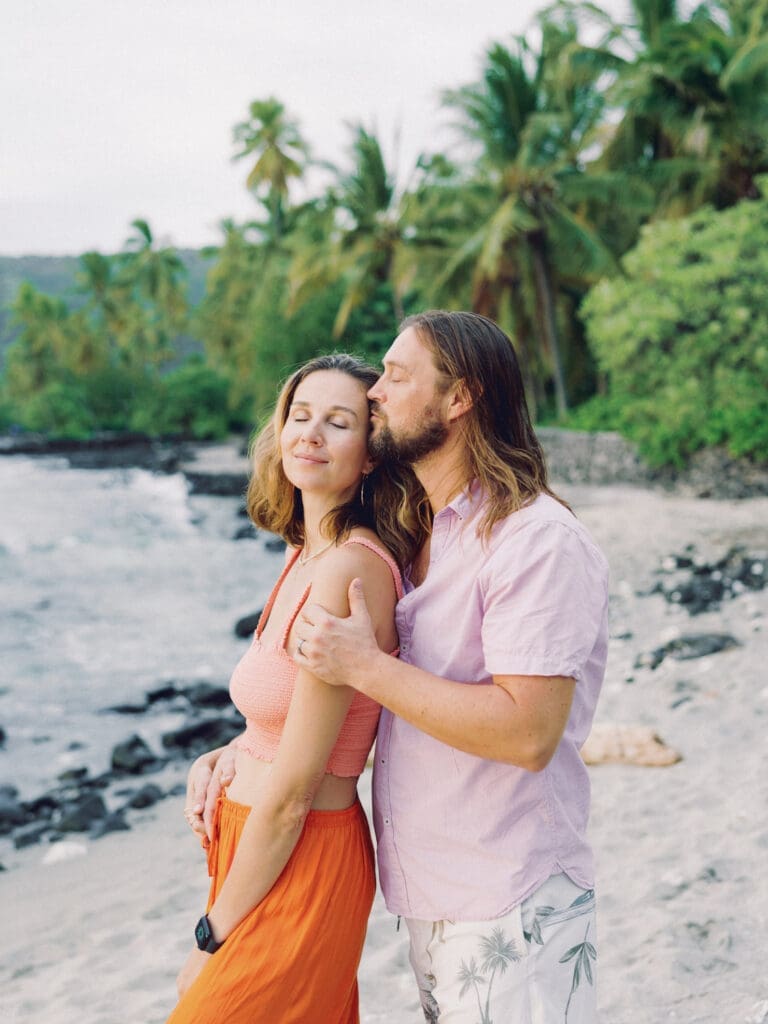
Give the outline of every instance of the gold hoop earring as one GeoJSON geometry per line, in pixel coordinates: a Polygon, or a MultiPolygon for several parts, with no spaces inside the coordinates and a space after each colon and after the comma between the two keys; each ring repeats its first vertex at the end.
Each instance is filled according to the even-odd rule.
{"type": "Polygon", "coordinates": [[[363,474],[361,482],[360,493],[360,501],[361,507],[365,507],[365,485],[368,478],[368,474],[363,474]]]}

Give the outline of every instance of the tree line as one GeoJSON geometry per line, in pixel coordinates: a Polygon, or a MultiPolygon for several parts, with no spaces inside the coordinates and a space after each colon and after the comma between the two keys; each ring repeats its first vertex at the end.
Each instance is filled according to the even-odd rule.
{"type": "Polygon", "coordinates": [[[497,320],[513,337],[537,419],[623,429],[656,462],[680,461],[702,444],[725,443],[738,453],[768,458],[768,436],[748,426],[761,421],[768,371],[759,333],[743,329],[768,311],[766,291],[749,253],[761,253],[760,232],[768,233],[763,196],[768,170],[768,0],[711,0],[684,13],[675,0],[632,0],[629,22],[620,24],[594,4],[559,2],[538,14],[526,34],[488,47],[474,81],[443,92],[440,106],[453,117],[457,149],[422,153],[403,185],[388,164],[380,138],[369,126],[351,125],[345,166],[334,167],[313,154],[294,116],[274,97],[254,101],[233,132],[234,158],[248,163],[246,185],[256,201],[253,221],[222,223],[202,300],[193,307],[186,298],[184,266],[175,250],[158,245],[147,222],[138,219],[123,251],[113,257],[94,252],[81,256],[75,303],[22,286],[12,308],[19,335],[7,351],[0,392],[0,424],[78,436],[103,428],[213,436],[252,425],[270,406],[278,383],[298,362],[335,346],[378,360],[404,314],[430,306],[473,309],[497,320]],[[749,405],[747,426],[725,410],[733,386],[749,405]],[[308,176],[326,184],[298,202],[296,185],[308,176]]]}

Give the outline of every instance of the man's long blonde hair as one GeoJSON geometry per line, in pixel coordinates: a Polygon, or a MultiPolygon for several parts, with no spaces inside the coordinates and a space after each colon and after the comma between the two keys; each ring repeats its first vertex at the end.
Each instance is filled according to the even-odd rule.
{"type": "Polygon", "coordinates": [[[512,342],[495,322],[475,313],[434,310],[407,317],[400,326],[400,331],[413,327],[432,354],[435,365],[441,376],[441,389],[458,382],[471,400],[471,407],[458,421],[464,440],[466,482],[478,480],[487,501],[478,529],[486,539],[496,523],[533,501],[540,493],[546,493],[568,507],[550,488],[544,454],[533,428],[525,396],[522,376],[512,342]]]}

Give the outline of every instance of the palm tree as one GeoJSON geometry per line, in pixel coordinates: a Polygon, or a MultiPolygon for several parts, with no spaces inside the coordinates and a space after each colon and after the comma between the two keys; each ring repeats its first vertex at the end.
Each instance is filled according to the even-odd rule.
{"type": "Polygon", "coordinates": [[[471,277],[473,307],[498,319],[516,335],[526,364],[528,380],[545,364],[553,384],[558,414],[566,415],[568,400],[558,318],[558,286],[565,279],[584,287],[616,267],[614,255],[586,219],[587,201],[598,202],[606,184],[585,177],[581,154],[602,114],[603,104],[598,84],[613,60],[606,48],[579,45],[577,20],[571,9],[555,8],[541,16],[541,45],[536,51],[521,37],[509,48],[495,43],[487,53],[481,82],[444,93],[444,103],[461,115],[457,126],[478,152],[477,170],[469,182],[468,217],[453,245],[453,252],[437,282],[438,290],[462,275],[471,277]],[[534,336],[542,340],[537,352],[534,336]]]}
{"type": "Polygon", "coordinates": [[[135,233],[128,239],[124,250],[120,255],[116,284],[126,297],[121,306],[122,323],[118,343],[126,363],[136,366],[161,363],[172,356],[172,340],[186,327],[187,315],[186,286],[186,268],[175,250],[169,247],[157,248],[149,223],[140,218],[132,222],[135,233]]]}
{"type": "Polygon", "coordinates": [[[118,339],[125,328],[127,308],[130,302],[130,296],[128,288],[117,280],[117,261],[113,258],[96,251],[89,251],[80,256],[80,264],[76,279],[76,291],[86,297],[86,312],[97,333],[102,337],[105,351],[111,354],[116,348],[118,339]]]}
{"type": "Polygon", "coordinates": [[[625,62],[610,98],[621,115],[610,135],[602,159],[603,166],[627,168],[654,181],[661,193],[656,211],[662,215],[686,214],[708,201],[720,207],[760,194],[755,178],[768,170],[768,4],[746,5],[740,0],[723,0],[699,5],[686,19],[680,16],[675,0],[632,0],[633,21],[624,27],[623,42],[633,53],[625,62]]]}
{"type": "Polygon", "coordinates": [[[250,104],[248,118],[233,127],[233,140],[240,148],[233,159],[256,158],[246,180],[247,187],[264,201],[268,211],[273,240],[279,240],[285,232],[285,207],[291,179],[299,179],[303,177],[309,158],[309,148],[301,135],[297,124],[287,116],[284,105],[273,96],[265,100],[256,100],[250,104]]]}
{"type": "Polygon", "coordinates": [[[380,292],[389,293],[392,309],[393,327],[404,317],[403,297],[414,278],[414,264],[409,261],[401,198],[396,187],[394,173],[387,168],[378,136],[361,125],[354,125],[351,149],[352,165],[320,203],[314,205],[299,227],[291,273],[291,309],[296,309],[310,296],[332,283],[343,280],[344,292],[334,326],[334,337],[343,335],[352,313],[380,292]]]}
{"type": "Polygon", "coordinates": [[[220,224],[224,237],[222,245],[205,253],[218,256],[207,275],[205,297],[198,308],[196,316],[196,328],[203,341],[208,362],[230,381],[229,399],[232,410],[240,411],[249,398],[254,372],[254,356],[252,312],[259,290],[264,281],[265,259],[263,248],[255,237],[252,225],[238,225],[229,219],[220,224]]]}
{"type": "Polygon", "coordinates": [[[20,336],[9,347],[7,355],[6,376],[9,392],[16,397],[22,398],[27,397],[43,389],[66,362],[69,345],[69,312],[65,301],[40,293],[31,283],[23,282],[19,289],[12,310],[12,322],[21,328],[20,336]]]}

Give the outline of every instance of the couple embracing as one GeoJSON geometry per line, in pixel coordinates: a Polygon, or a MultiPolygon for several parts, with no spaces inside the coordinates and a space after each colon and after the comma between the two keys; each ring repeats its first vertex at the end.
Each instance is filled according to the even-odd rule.
{"type": "Polygon", "coordinates": [[[190,931],[192,950],[178,977],[180,1000],[168,1024],[353,1024],[359,1020],[356,976],[375,887],[374,853],[355,787],[375,738],[373,808],[380,881],[388,909],[408,924],[411,962],[427,1022],[475,1024],[478,1019],[516,1024],[594,1024],[596,939],[593,862],[586,836],[590,784],[578,751],[588,734],[603,676],[607,643],[607,571],[604,558],[568,506],[551,491],[539,442],[531,425],[513,344],[494,322],[473,313],[433,311],[407,319],[383,360],[383,374],[343,354],[319,357],[292,374],[280,394],[273,418],[255,442],[247,508],[255,523],[286,538],[286,564],[265,607],[251,646],[232,674],[231,693],[247,728],[230,746],[203,756],[191,768],[185,813],[206,848],[212,881],[207,911],[190,931]]]}

